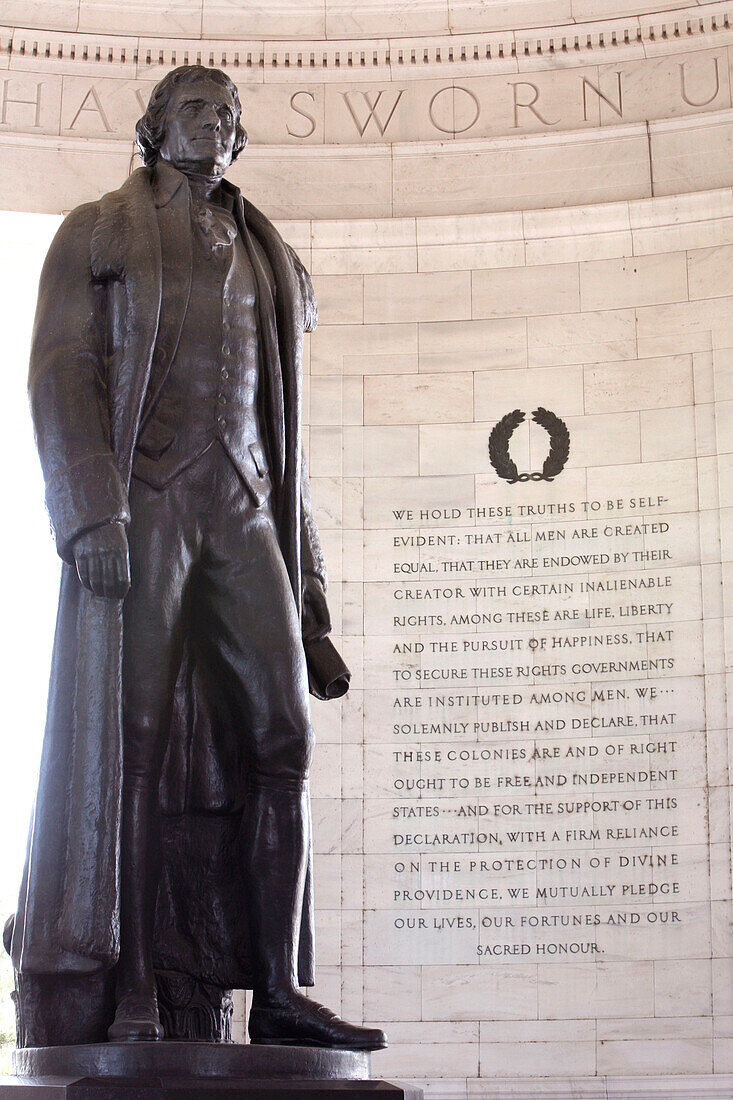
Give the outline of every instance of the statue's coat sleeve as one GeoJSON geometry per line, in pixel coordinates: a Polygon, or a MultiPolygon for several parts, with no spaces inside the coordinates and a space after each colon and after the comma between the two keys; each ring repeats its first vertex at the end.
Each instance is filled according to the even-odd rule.
{"type": "Polygon", "coordinates": [[[73,539],[82,531],[111,520],[127,520],[127,486],[137,424],[147,380],[160,305],[159,243],[147,169],[136,172],[119,191],[74,211],[63,223],[54,241],[42,273],[32,349],[29,389],[35,429],[47,488],[47,501],[63,566],[49,689],[46,725],[26,862],[13,929],[12,957],[21,973],[86,973],[113,967],[119,954],[119,876],[122,758],[121,703],[122,639],[122,602],[95,597],[81,585],[71,562],[73,539]],[[135,226],[135,234],[125,234],[125,225],[135,226]]]}
{"type": "Polygon", "coordinates": [[[32,345],[29,381],[29,393],[34,427],[46,485],[46,500],[59,554],[65,561],[73,561],[72,543],[82,532],[111,521],[130,522],[127,494],[112,450],[106,374],[105,288],[92,278],[90,255],[92,235],[99,213],[99,204],[89,204],[77,209],[65,219],[52,244],[42,271],[32,345]]]}

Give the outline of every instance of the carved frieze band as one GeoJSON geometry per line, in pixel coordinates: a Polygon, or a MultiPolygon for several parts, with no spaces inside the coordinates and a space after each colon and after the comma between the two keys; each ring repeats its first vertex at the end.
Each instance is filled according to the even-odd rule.
{"type": "Polygon", "coordinates": [[[502,63],[512,59],[521,64],[522,58],[564,56],[564,65],[575,54],[582,65],[581,55],[603,51],[611,62],[614,51],[636,45],[642,49],[665,42],[711,36],[730,28],[732,8],[728,0],[644,16],[524,30],[424,38],[305,42],[221,41],[149,39],[108,35],[99,36],[0,26],[0,67],[3,56],[12,68],[13,59],[94,64],[102,68],[135,67],[139,70],[193,63],[241,69],[343,70],[347,80],[349,70],[390,69],[403,73],[431,66],[502,63]]]}
{"type": "MultiPolygon", "coordinates": [[[[242,100],[244,122],[254,146],[359,146],[455,140],[474,141],[524,135],[590,129],[729,110],[733,105],[730,75],[733,46],[716,49],[681,51],[655,57],[567,68],[406,81],[372,80],[301,82],[295,72],[291,81],[259,82],[246,73],[232,72],[242,100]]],[[[150,91],[161,74],[58,73],[38,65],[0,70],[0,133],[125,141],[129,142],[136,120],[143,113],[150,91]]]]}

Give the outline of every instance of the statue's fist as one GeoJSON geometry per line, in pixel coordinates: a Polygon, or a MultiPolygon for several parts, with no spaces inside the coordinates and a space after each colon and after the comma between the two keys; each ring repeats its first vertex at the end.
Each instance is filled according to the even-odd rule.
{"type": "Polygon", "coordinates": [[[82,585],[96,595],[113,599],[123,599],[130,587],[130,570],[128,544],[126,530],[122,523],[112,522],[86,532],[74,542],[73,551],[78,574],[82,585]]]}

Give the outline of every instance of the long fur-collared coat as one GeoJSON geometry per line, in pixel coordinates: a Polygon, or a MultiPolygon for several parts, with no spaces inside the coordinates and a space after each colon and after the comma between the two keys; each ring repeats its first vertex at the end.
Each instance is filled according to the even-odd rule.
{"type": "MultiPolygon", "coordinates": [[[[122,773],[121,684],[123,629],[121,601],[95,597],[79,584],[71,548],[78,533],[106,522],[129,519],[127,494],[136,440],[173,357],[186,310],[191,274],[191,229],[188,188],[181,173],[161,162],[153,169],[139,168],[119,190],[71,212],[58,231],[42,273],[33,343],[29,388],[37,440],[47,487],[46,499],[63,568],[39,785],[12,944],[13,963],[21,974],[90,974],[113,967],[119,955],[120,836],[122,773]]],[[[225,988],[249,986],[246,934],[235,848],[246,796],[235,731],[213,721],[204,683],[190,649],[186,650],[177,683],[173,723],[178,727],[167,756],[160,790],[164,819],[164,868],[158,908],[155,957],[158,968],[182,971],[225,988]]],[[[303,573],[326,583],[301,450],[302,337],[317,321],[309,275],[269,221],[226,183],[240,232],[255,235],[269,261],[267,300],[259,304],[264,357],[263,413],[272,461],[273,498],[281,548],[299,607],[303,573]]],[[[303,985],[313,983],[312,900],[308,887],[301,924],[300,978],[303,985]]]]}

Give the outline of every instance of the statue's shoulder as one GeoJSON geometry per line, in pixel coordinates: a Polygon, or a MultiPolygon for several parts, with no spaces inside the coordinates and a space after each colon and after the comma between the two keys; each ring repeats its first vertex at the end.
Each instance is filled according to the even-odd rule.
{"type": "Polygon", "coordinates": [[[89,271],[91,242],[99,211],[99,202],[88,202],[77,207],[67,214],[55,234],[44,261],[40,284],[41,292],[49,285],[56,287],[64,286],[68,279],[78,273],[82,276],[89,271]]]}
{"type": "Polygon", "coordinates": [[[99,199],[79,205],[66,215],[53,240],[48,258],[52,261],[56,258],[62,262],[72,254],[87,258],[96,277],[105,277],[122,271],[124,245],[136,202],[151,195],[149,169],[141,168],[136,171],[117,189],[102,195],[99,199]]]}
{"type": "Polygon", "coordinates": [[[119,276],[124,272],[131,235],[135,234],[141,206],[150,206],[153,200],[152,187],[152,173],[150,168],[139,168],[128,177],[121,187],[102,196],[97,205],[97,216],[91,237],[91,264],[94,277],[102,279],[119,276]]]}
{"type": "Polygon", "coordinates": [[[147,168],[140,168],[131,174],[119,188],[104,194],[97,199],[80,205],[70,211],[65,217],[58,232],[72,232],[94,224],[101,214],[122,208],[134,202],[147,192],[151,196],[151,171],[147,168]]]}
{"type": "Polygon", "coordinates": [[[64,218],[53,240],[52,248],[63,247],[82,238],[90,239],[99,213],[99,200],[83,203],[70,211],[64,218]]]}

